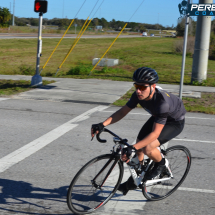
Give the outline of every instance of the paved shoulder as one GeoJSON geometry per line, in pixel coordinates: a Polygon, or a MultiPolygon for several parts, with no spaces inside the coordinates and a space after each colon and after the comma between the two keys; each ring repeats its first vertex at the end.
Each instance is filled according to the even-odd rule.
{"type": "MultiPolygon", "coordinates": [[[[73,102],[95,104],[109,105],[118,99],[128,91],[132,86],[132,82],[112,81],[108,80],[90,79],[82,79],[60,78],[43,78],[43,80],[55,80],[56,82],[37,89],[31,90],[12,97],[12,98],[17,99],[22,99],[45,100],[54,101],[73,102]]],[[[14,76],[0,75],[0,79],[26,80],[31,80],[31,76],[20,76],[22,75],[14,76]]]]}

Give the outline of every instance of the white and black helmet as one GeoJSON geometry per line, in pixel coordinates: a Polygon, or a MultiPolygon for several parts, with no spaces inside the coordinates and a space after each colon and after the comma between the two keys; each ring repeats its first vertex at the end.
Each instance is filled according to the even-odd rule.
{"type": "Polygon", "coordinates": [[[152,85],[150,84],[154,84],[157,83],[159,78],[158,79],[158,75],[157,72],[153,69],[146,67],[142,67],[140,68],[139,68],[134,72],[133,76],[133,80],[138,83],[146,83],[152,85]]]}

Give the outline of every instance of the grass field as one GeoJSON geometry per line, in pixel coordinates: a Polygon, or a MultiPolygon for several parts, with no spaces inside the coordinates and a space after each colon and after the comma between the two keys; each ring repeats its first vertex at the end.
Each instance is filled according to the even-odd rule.
{"type": "MultiPolygon", "coordinates": [[[[56,77],[87,78],[108,79],[122,81],[132,81],[132,73],[139,67],[145,66],[153,68],[158,72],[159,78],[159,83],[174,84],[180,84],[180,78],[182,56],[174,53],[173,44],[180,39],[172,38],[141,37],[143,38],[119,38],[112,47],[105,57],[112,58],[119,58],[120,64],[114,67],[98,67],[93,72],[91,76],[88,76],[92,68],[92,59],[101,57],[113,41],[115,39],[102,38],[104,39],[81,39],[58,73],[56,77]]],[[[0,74],[11,74],[34,75],[35,71],[37,44],[37,39],[12,39],[4,40],[0,39],[0,48],[1,46],[0,58],[1,62],[0,67],[0,74]]],[[[191,111],[215,114],[215,93],[203,94],[201,99],[196,99],[184,98],[184,103],[187,110],[191,111]]],[[[64,39],[41,74],[43,76],[54,76],[59,66],[62,62],[74,40],[72,39],[64,39]]],[[[43,66],[60,39],[43,39],[43,50],[40,65],[43,66]]],[[[215,61],[209,60],[208,65],[208,79],[200,85],[209,86],[215,86],[215,61]]],[[[189,85],[191,80],[192,64],[193,59],[188,55],[186,62],[184,84],[189,85]]],[[[123,106],[131,93],[130,91],[125,95],[113,104],[123,106]]]]}
{"type": "MultiPolygon", "coordinates": [[[[179,39],[171,38],[141,37],[143,38],[119,38],[111,48],[106,57],[111,58],[118,58],[121,63],[117,66],[109,68],[97,68],[90,77],[88,75],[92,67],[92,59],[96,57],[101,57],[113,41],[113,38],[93,39],[81,39],[62,67],[58,74],[58,77],[87,78],[95,78],[130,81],[134,70],[139,67],[146,66],[153,68],[158,72],[160,78],[159,83],[175,84],[179,84],[180,80],[181,66],[182,56],[173,53],[173,43],[179,39]]],[[[0,55],[1,64],[0,65],[0,74],[19,74],[30,75],[34,74],[35,70],[37,46],[37,39],[14,39],[2,40],[1,38],[0,43],[1,50],[0,55]]],[[[53,76],[64,59],[74,40],[72,39],[64,39],[41,74],[43,76],[53,76]]],[[[60,39],[43,39],[43,49],[40,63],[41,67],[43,66],[60,39]]],[[[208,67],[208,79],[202,84],[208,86],[215,86],[215,61],[209,60],[208,67]]],[[[187,56],[186,61],[184,84],[190,84],[192,68],[192,63],[193,59],[187,56]]]]}

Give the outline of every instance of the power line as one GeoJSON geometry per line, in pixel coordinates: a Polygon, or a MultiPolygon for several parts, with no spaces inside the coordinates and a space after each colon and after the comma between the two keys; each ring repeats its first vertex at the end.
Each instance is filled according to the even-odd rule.
{"type": "Polygon", "coordinates": [[[97,12],[101,6],[103,4],[104,0],[102,2],[97,9],[93,16],[94,18],[97,12]]]}
{"type": "Polygon", "coordinates": [[[129,23],[130,21],[138,10],[141,6],[145,0],[143,0],[134,13],[128,21],[129,23]]]}

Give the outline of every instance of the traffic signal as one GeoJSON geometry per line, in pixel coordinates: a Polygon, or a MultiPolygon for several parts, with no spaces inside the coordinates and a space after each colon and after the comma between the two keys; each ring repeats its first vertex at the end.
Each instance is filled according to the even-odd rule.
{"type": "Polygon", "coordinates": [[[46,13],[47,11],[47,1],[39,0],[35,0],[34,10],[35,12],[39,12],[46,13]]]}

